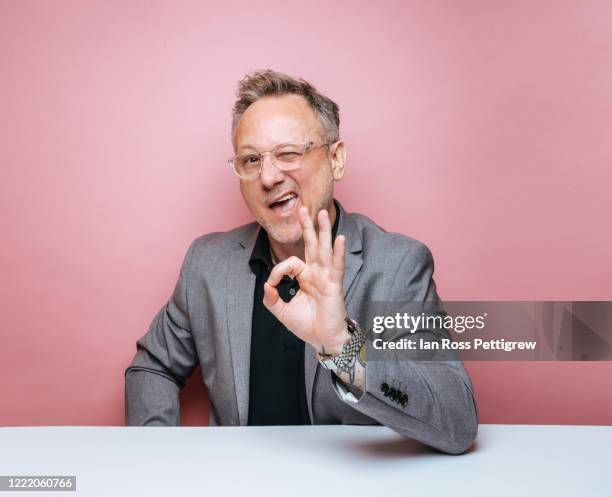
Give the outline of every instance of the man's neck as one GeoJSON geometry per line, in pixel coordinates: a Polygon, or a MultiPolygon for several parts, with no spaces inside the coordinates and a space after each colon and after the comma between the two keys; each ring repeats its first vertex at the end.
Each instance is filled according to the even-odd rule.
{"type": "MultiPolygon", "coordinates": [[[[282,244],[273,239],[268,236],[273,264],[280,262],[292,256],[295,256],[305,261],[303,238],[294,243],[286,244],[282,244]]],[[[335,203],[332,199],[331,206],[328,210],[330,218],[330,224],[333,228],[337,214],[335,203]]],[[[315,227],[318,237],[318,224],[315,219],[315,227]]]]}

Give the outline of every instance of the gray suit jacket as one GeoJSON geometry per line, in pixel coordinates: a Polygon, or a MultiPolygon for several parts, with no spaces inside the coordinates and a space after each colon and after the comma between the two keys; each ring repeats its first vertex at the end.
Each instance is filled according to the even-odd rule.
{"type": "MultiPolygon", "coordinates": [[[[207,234],[194,240],[187,252],[173,296],[155,317],[147,333],[137,341],[137,352],[125,375],[126,425],[180,425],[179,392],[196,366],[200,364],[211,403],[211,425],[246,425],[248,421],[250,346],[255,279],[248,262],[260,228],[256,222],[227,232],[207,234]]],[[[306,343],[305,352],[306,391],[310,418],[314,424],[383,424],[400,433],[448,453],[456,454],[464,452],[476,437],[478,423],[470,379],[460,361],[368,361],[366,365],[365,391],[359,399],[349,400],[331,372],[320,367],[314,349],[306,343]],[[385,396],[380,388],[383,383],[408,395],[408,404],[404,407],[385,396]]],[[[438,301],[432,274],[434,269],[431,253],[422,243],[400,234],[388,233],[363,215],[346,213],[340,206],[338,233],[346,236],[346,267],[343,287],[348,316],[360,323],[366,319],[368,301],[438,301]]]]}

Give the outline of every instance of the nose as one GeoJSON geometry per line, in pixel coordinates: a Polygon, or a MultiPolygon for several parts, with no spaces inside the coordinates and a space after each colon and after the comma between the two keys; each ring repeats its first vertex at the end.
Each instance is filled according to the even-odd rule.
{"type": "Polygon", "coordinates": [[[272,189],[276,185],[284,180],[284,173],[278,168],[274,165],[273,160],[271,154],[267,153],[262,155],[262,167],[261,171],[260,176],[261,181],[264,187],[268,189],[272,189]]]}

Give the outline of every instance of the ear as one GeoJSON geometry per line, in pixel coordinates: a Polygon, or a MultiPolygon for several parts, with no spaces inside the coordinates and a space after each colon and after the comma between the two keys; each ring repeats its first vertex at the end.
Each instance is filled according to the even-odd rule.
{"type": "Polygon", "coordinates": [[[345,171],[346,155],[346,147],[342,141],[337,141],[329,146],[329,152],[333,177],[334,181],[340,181],[344,175],[345,171]]]}

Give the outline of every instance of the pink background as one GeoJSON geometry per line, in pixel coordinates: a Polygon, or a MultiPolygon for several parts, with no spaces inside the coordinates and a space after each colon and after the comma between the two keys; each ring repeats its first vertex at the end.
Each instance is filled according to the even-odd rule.
{"type": "MultiPolygon", "coordinates": [[[[433,251],[440,294],[446,300],[477,299],[612,300],[612,38],[610,1],[548,1],[296,2],[260,2],[46,1],[3,1],[0,5],[0,121],[2,242],[0,252],[0,425],[114,425],[123,423],[123,374],[152,318],[171,293],[185,249],[194,237],[213,230],[225,230],[251,220],[241,200],[236,179],[223,162],[231,153],[229,129],[235,83],[247,71],[269,67],[308,78],[341,105],[342,133],[349,151],[348,174],[335,192],[346,208],[366,214],[388,229],[405,233],[424,241],[433,251]]],[[[483,423],[612,424],[612,363],[470,363],[483,423]]],[[[208,409],[198,370],[183,393],[185,424],[205,424],[208,409]]]]}

